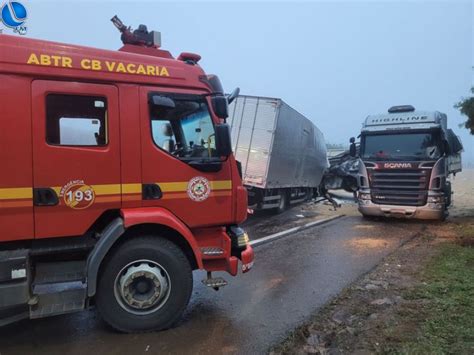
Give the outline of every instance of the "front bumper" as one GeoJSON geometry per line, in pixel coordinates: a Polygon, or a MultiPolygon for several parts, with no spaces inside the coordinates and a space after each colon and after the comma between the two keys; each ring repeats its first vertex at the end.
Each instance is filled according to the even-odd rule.
{"type": "Polygon", "coordinates": [[[369,200],[363,200],[359,199],[358,204],[358,209],[361,214],[368,216],[381,216],[385,217],[408,218],[431,220],[439,220],[445,218],[447,213],[444,202],[433,203],[429,202],[423,206],[411,206],[389,205],[376,204],[369,200]]]}
{"type": "Polygon", "coordinates": [[[218,234],[212,234],[209,240],[200,239],[206,244],[201,246],[201,251],[202,269],[210,272],[215,271],[225,271],[234,276],[238,275],[239,267],[239,259],[241,262],[241,269],[243,273],[250,271],[254,263],[254,253],[253,249],[249,243],[248,236],[245,231],[236,225],[218,230],[218,234]],[[221,244],[216,246],[216,240],[221,244]]]}
{"type": "Polygon", "coordinates": [[[253,248],[249,245],[247,245],[246,249],[241,252],[239,257],[235,256],[231,256],[226,259],[226,264],[225,268],[217,267],[215,270],[211,267],[204,267],[208,271],[220,271],[224,269],[231,275],[235,277],[238,273],[239,265],[239,258],[242,264],[241,269],[243,273],[250,271],[254,264],[254,253],[253,248]]]}
{"type": "Polygon", "coordinates": [[[253,267],[254,261],[254,253],[253,249],[249,244],[246,249],[241,253],[242,271],[244,273],[248,272],[253,267]]]}

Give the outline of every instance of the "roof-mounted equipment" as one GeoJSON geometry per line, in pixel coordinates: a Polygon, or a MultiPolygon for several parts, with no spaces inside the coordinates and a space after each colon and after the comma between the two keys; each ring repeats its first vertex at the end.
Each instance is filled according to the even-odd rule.
{"type": "Polygon", "coordinates": [[[410,112],[414,112],[416,108],[411,105],[399,105],[397,106],[393,106],[388,109],[388,113],[397,113],[410,112]]]}
{"type": "Polygon", "coordinates": [[[141,46],[146,47],[160,48],[161,44],[161,33],[157,31],[148,31],[146,26],[142,24],[137,29],[132,31],[131,27],[125,26],[121,20],[115,15],[111,20],[115,26],[121,33],[121,39],[124,45],[128,44],[141,46]]]}
{"type": "Polygon", "coordinates": [[[183,61],[187,64],[191,65],[195,65],[200,61],[201,57],[200,55],[194,53],[184,52],[182,53],[181,53],[177,59],[178,60],[183,61]]]}

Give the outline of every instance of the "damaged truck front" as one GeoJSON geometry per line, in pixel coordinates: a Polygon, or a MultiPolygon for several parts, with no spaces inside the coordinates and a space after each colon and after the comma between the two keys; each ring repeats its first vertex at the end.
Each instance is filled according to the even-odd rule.
{"type": "Polygon", "coordinates": [[[448,208],[452,203],[452,196],[450,176],[462,170],[461,163],[462,144],[452,130],[447,128],[447,115],[437,111],[415,111],[414,106],[394,106],[388,110],[388,114],[369,115],[363,125],[361,136],[359,174],[358,178],[359,188],[358,200],[359,210],[364,216],[388,216],[425,219],[444,219],[448,213],[448,208]]]}

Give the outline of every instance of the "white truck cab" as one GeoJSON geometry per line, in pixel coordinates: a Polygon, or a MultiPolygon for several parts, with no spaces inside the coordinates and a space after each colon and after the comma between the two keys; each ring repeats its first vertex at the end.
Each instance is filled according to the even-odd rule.
{"type": "Polygon", "coordinates": [[[358,203],[359,211],[365,216],[379,216],[430,219],[444,219],[447,215],[447,209],[452,204],[450,176],[462,170],[460,153],[463,149],[460,139],[447,126],[447,115],[437,111],[417,111],[412,105],[392,106],[386,114],[369,115],[363,124],[361,135],[358,182],[359,186],[358,203]]]}

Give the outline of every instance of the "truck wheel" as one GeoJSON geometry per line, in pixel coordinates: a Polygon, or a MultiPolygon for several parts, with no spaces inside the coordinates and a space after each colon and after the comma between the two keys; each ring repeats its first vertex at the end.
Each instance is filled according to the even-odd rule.
{"type": "Polygon", "coordinates": [[[375,216],[371,215],[362,214],[362,216],[365,220],[370,221],[377,221],[381,218],[379,216],[375,216]]]}
{"type": "Polygon", "coordinates": [[[446,208],[450,206],[451,206],[452,202],[452,189],[451,184],[448,180],[445,185],[444,191],[446,200],[446,208]]]}
{"type": "Polygon", "coordinates": [[[130,239],[115,250],[102,269],[98,284],[96,301],[98,309],[106,323],[118,331],[130,333],[167,329],[179,320],[189,301],[193,286],[191,266],[187,258],[180,248],[173,243],[165,239],[152,236],[144,236],[130,239]]]}

